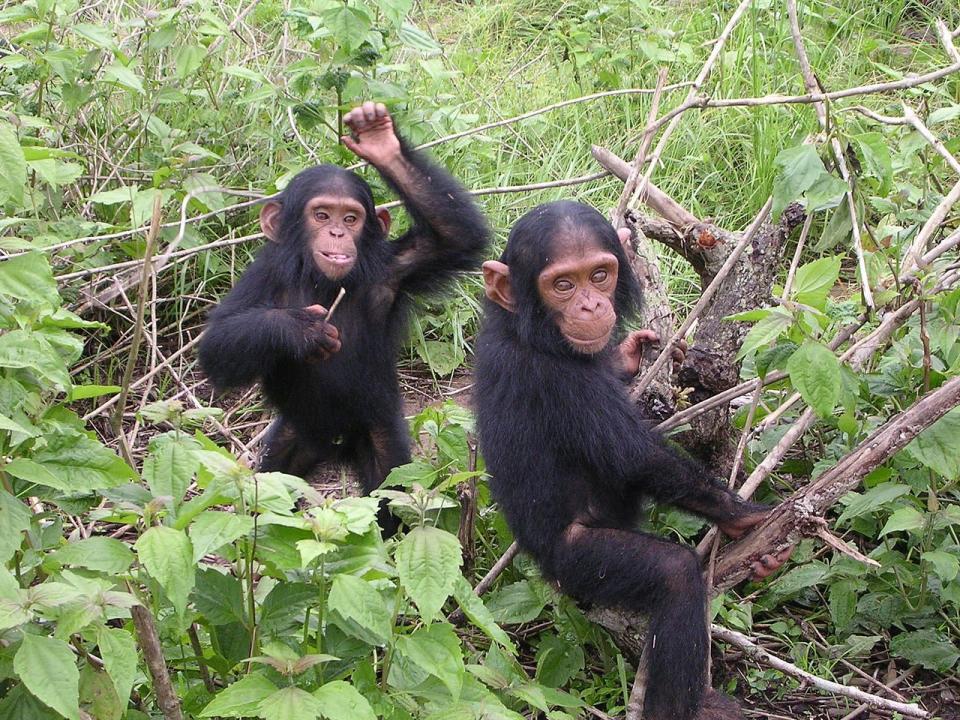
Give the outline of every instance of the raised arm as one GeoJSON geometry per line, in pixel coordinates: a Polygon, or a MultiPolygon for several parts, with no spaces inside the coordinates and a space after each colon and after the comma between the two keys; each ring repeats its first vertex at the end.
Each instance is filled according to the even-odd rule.
{"type": "Polygon", "coordinates": [[[424,154],[412,150],[396,133],[392,121],[384,105],[368,102],[350,112],[344,119],[353,134],[342,138],[345,145],[361,158],[370,162],[401,198],[412,220],[412,227],[396,241],[395,265],[393,278],[396,290],[415,294],[436,291],[459,272],[477,267],[488,244],[489,233],[486,221],[465,190],[446,170],[430,161],[424,154]]]}
{"type": "Polygon", "coordinates": [[[287,361],[319,361],[340,349],[339,333],[332,324],[324,322],[325,308],[318,305],[306,307],[286,307],[271,301],[262,262],[254,263],[210,316],[199,350],[200,363],[217,390],[248,385],[272,371],[277,364],[287,361]]]}

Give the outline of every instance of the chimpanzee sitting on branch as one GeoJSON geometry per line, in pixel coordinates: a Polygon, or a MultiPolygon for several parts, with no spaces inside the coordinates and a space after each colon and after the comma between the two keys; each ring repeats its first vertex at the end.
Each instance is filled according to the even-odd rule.
{"type": "MultiPolygon", "coordinates": [[[[672,449],[647,426],[628,396],[623,377],[636,372],[645,331],[631,334],[619,346],[610,341],[639,303],[639,286],[629,269],[622,244],[624,240],[595,209],[573,202],[557,202],[538,207],[521,218],[513,228],[501,260],[483,263],[487,303],[475,364],[475,391],[479,435],[494,494],[521,547],[535,558],[545,576],[557,581],[562,591],[582,601],[647,612],[651,619],[648,637],[649,672],[643,717],[647,720],[702,720],[740,717],[735,701],[705,688],[708,633],[706,621],[707,590],[696,555],[687,547],[635,529],[644,498],[677,505],[713,520],[728,534],[738,536],[765,518],[767,507],[743,502],[722,484],[710,480],[705,469],[672,449]]],[[[766,556],[752,567],[756,576],[768,575],[786,558],[766,556]]]]}
{"type": "MultiPolygon", "coordinates": [[[[365,493],[377,488],[392,468],[410,461],[407,426],[404,420],[395,366],[399,345],[406,330],[412,295],[438,293],[460,272],[477,266],[488,243],[488,226],[462,186],[445,171],[411,148],[397,135],[385,105],[366,102],[343,117],[352,135],[341,140],[352,152],[375,167],[402,200],[411,219],[411,228],[394,242],[388,242],[390,212],[376,210],[370,187],[359,175],[332,165],[315,166],[299,173],[280,195],[264,204],[260,214],[261,228],[270,241],[210,317],[200,349],[200,363],[217,389],[247,385],[259,379],[268,399],[279,411],[264,440],[260,469],[304,476],[320,462],[330,460],[353,463],[365,493]],[[341,288],[346,292],[330,323],[324,317],[341,288]]],[[[396,525],[384,507],[379,518],[385,531],[392,531],[396,525]]]]}

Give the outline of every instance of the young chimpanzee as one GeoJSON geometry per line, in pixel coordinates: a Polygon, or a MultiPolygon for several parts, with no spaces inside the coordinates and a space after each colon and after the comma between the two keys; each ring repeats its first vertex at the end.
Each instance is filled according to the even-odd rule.
{"type": "MultiPolygon", "coordinates": [[[[375,167],[403,201],[413,226],[395,242],[388,242],[390,212],[376,210],[370,186],[356,174],[332,165],[315,166],[298,174],[280,195],[263,205],[260,216],[262,230],[270,241],[210,317],[200,349],[200,363],[217,389],[241,386],[260,380],[267,398],[280,411],[265,437],[260,469],[304,476],[320,462],[330,460],[353,463],[365,493],[377,489],[392,467],[409,462],[408,433],[403,415],[395,365],[399,345],[406,330],[412,295],[438,292],[459,272],[477,266],[487,245],[489,233],[484,219],[460,184],[445,171],[411,148],[397,135],[385,105],[366,102],[343,118],[353,135],[341,139],[348,148],[375,167]],[[341,288],[347,291],[329,323],[324,317],[341,288]]],[[[384,507],[379,518],[385,531],[392,531],[396,525],[384,507]]]]}
{"type": "MultiPolygon", "coordinates": [[[[535,558],[546,577],[557,581],[562,591],[582,601],[649,612],[651,622],[648,637],[649,672],[644,711],[646,720],[680,720],[739,717],[735,701],[705,689],[708,630],[705,617],[707,593],[698,558],[689,548],[634,529],[644,498],[677,505],[713,520],[729,535],[740,535],[763,519],[767,508],[738,500],[723,484],[709,480],[704,469],[671,448],[647,426],[629,399],[623,377],[637,371],[640,349],[650,332],[631,333],[619,346],[611,341],[639,303],[639,287],[628,267],[621,237],[595,209],[573,202],[557,202],[538,207],[521,218],[513,228],[501,260],[482,265],[488,300],[475,363],[475,391],[479,435],[494,493],[521,547],[535,558]]],[[[770,573],[784,558],[767,556],[752,569],[760,577],[770,573]]]]}

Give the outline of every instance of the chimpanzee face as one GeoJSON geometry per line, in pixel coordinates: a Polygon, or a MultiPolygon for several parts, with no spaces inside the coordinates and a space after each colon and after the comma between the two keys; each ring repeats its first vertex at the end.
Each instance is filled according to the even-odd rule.
{"type": "Polygon", "coordinates": [[[573,239],[558,239],[554,243],[557,253],[538,275],[537,284],[541,300],[556,320],[560,333],[573,350],[585,354],[595,354],[604,349],[612,336],[617,319],[614,307],[614,297],[617,284],[619,263],[616,256],[594,243],[573,239]]]}
{"type": "Polygon", "coordinates": [[[350,196],[330,195],[320,195],[312,198],[305,204],[303,221],[304,235],[308,240],[312,256],[319,270],[330,280],[339,280],[346,276],[356,263],[361,233],[365,223],[366,213],[362,204],[350,196]]]}

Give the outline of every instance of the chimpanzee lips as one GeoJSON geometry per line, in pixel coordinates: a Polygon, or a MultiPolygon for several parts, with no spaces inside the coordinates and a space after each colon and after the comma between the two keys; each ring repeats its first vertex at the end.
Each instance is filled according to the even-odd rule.
{"type": "Polygon", "coordinates": [[[327,260],[335,264],[351,264],[354,260],[354,256],[350,254],[320,251],[320,254],[327,260]]]}

